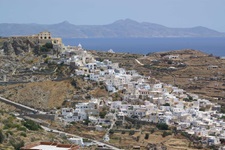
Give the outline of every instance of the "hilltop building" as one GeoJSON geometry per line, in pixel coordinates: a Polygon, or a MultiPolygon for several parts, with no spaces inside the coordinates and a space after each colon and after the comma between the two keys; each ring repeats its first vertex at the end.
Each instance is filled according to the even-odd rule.
{"type": "Polygon", "coordinates": [[[37,35],[39,40],[42,41],[42,40],[45,41],[50,41],[51,43],[51,33],[47,31],[43,31],[45,32],[41,32],[37,35]]]}

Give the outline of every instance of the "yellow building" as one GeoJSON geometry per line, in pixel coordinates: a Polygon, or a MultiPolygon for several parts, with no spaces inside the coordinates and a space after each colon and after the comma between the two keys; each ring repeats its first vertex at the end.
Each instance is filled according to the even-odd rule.
{"type": "Polygon", "coordinates": [[[38,39],[40,44],[51,43],[52,43],[52,40],[51,33],[47,31],[43,31],[45,32],[40,32],[38,35],[38,39]]]}

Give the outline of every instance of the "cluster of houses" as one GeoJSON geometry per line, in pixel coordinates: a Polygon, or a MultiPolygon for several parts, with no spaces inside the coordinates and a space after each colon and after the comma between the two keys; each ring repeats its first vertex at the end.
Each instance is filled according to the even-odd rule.
{"type": "MultiPolygon", "coordinates": [[[[86,103],[78,103],[75,108],[62,108],[62,116],[66,122],[81,121],[88,119],[92,123],[96,125],[96,129],[101,130],[100,125],[105,124],[109,126],[113,119],[116,119],[115,114],[118,118],[125,117],[129,117],[138,119],[144,121],[156,123],[165,123],[169,125],[174,126],[179,130],[184,131],[191,135],[202,137],[202,141],[209,145],[217,145],[225,141],[225,122],[221,119],[224,115],[220,113],[220,105],[211,102],[205,99],[201,99],[196,95],[187,92],[174,86],[162,83],[158,81],[153,84],[149,82],[149,77],[140,76],[135,70],[126,70],[119,67],[118,63],[113,63],[109,60],[105,60],[101,62],[96,60],[89,54],[85,51],[79,50],[80,55],[67,55],[71,57],[66,59],[71,61],[76,66],[75,73],[77,75],[83,75],[85,79],[93,80],[98,82],[101,81],[105,83],[108,92],[113,92],[122,91],[124,99],[116,101],[108,100],[103,103],[108,106],[110,111],[103,120],[99,116],[99,110],[102,104],[100,99],[93,99],[86,103]],[[139,104],[134,104],[135,100],[139,102],[139,104]],[[110,112],[116,112],[113,114],[110,112]]],[[[65,52],[66,56],[69,52],[65,52]]]]}

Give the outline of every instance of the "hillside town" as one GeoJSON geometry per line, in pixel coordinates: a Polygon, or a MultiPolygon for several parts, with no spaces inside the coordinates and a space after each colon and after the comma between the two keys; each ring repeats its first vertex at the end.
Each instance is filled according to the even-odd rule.
{"type": "Polygon", "coordinates": [[[201,99],[196,95],[187,92],[174,86],[162,83],[158,81],[154,84],[149,83],[150,75],[149,77],[141,76],[134,70],[126,70],[119,67],[118,63],[113,63],[109,60],[105,60],[101,62],[93,59],[90,54],[83,50],[78,51],[74,49],[66,50],[63,54],[70,56],[59,60],[69,64],[75,64],[77,67],[75,74],[84,76],[84,80],[91,80],[99,82],[104,82],[108,92],[115,93],[119,91],[123,92],[124,96],[122,100],[103,100],[94,98],[86,103],[78,103],[75,108],[62,108],[62,114],[64,122],[70,122],[83,121],[87,119],[93,124],[96,125],[96,129],[99,130],[102,125],[109,125],[116,121],[119,118],[129,117],[144,121],[155,123],[165,123],[171,126],[175,126],[179,130],[184,131],[191,135],[195,135],[202,138],[202,142],[208,145],[217,145],[224,141],[225,134],[224,130],[225,122],[221,119],[224,115],[220,113],[220,105],[211,102],[205,99],[201,99]],[[105,104],[110,110],[103,119],[98,116],[100,107],[104,107],[105,104]],[[135,101],[140,103],[135,105],[129,103],[135,101]],[[72,53],[77,53],[77,55],[72,55],[72,53]]]}
{"type": "MultiPolygon", "coordinates": [[[[136,70],[128,70],[121,68],[119,63],[116,63],[106,59],[104,60],[96,60],[89,51],[83,49],[81,43],[77,46],[64,46],[60,38],[52,38],[50,32],[42,32],[36,36],[32,36],[31,38],[40,44],[51,43],[53,44],[53,49],[57,52],[57,56],[51,52],[46,52],[47,58],[45,63],[49,64],[66,65],[74,70],[70,75],[70,77],[80,76],[86,81],[94,81],[104,86],[108,93],[115,96],[113,97],[105,98],[91,97],[89,101],[76,103],[75,107],[67,107],[61,108],[59,118],[65,125],[74,122],[83,122],[87,121],[89,125],[95,126],[95,130],[102,131],[107,131],[102,141],[107,142],[110,140],[109,132],[113,127],[115,123],[119,122],[123,125],[128,117],[139,121],[153,123],[153,124],[164,123],[171,127],[175,127],[177,131],[181,131],[194,136],[199,137],[202,143],[207,146],[220,145],[221,149],[225,149],[225,146],[222,146],[225,142],[225,129],[224,114],[220,113],[221,106],[206,99],[202,99],[198,95],[186,92],[186,91],[175,86],[161,82],[149,76],[140,75],[136,70]],[[102,109],[106,109],[105,113],[104,115],[102,109]],[[118,97],[119,94],[123,96],[118,97]]],[[[25,70],[19,69],[15,70],[13,74],[27,73],[29,78],[24,78],[19,75],[8,81],[9,76],[4,73],[4,69],[1,70],[2,79],[1,83],[8,82],[33,82],[45,80],[57,80],[57,79],[49,76],[48,78],[42,78],[34,75],[34,73],[41,73],[44,69],[46,64],[37,64],[25,70]],[[28,74],[32,71],[32,75],[28,74]]],[[[83,146],[84,142],[80,139],[76,144],[83,146]]],[[[178,56],[165,56],[169,58],[177,57],[178,56]]],[[[115,53],[110,48],[109,53],[115,53]]],[[[45,72],[47,77],[48,72],[45,72]]]]}

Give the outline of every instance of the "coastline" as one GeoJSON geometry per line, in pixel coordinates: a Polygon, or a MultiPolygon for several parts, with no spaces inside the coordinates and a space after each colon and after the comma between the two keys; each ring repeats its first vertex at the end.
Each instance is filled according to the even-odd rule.
{"type": "Polygon", "coordinates": [[[161,52],[174,50],[191,49],[198,50],[204,52],[208,54],[213,54],[213,55],[222,57],[225,56],[225,38],[219,38],[215,37],[217,38],[63,38],[63,43],[66,45],[77,45],[80,43],[83,47],[84,49],[91,50],[108,51],[109,49],[113,49],[113,51],[118,52],[127,53],[142,54],[146,54],[156,52],[161,52]]]}

